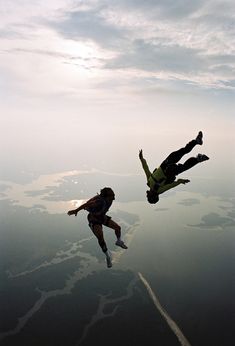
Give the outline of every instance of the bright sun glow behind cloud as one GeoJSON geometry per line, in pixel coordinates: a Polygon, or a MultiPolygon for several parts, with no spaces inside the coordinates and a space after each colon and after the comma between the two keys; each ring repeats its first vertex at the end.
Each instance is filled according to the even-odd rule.
{"type": "Polygon", "coordinates": [[[1,156],[4,167],[20,164],[25,171],[31,165],[36,169],[44,162],[44,166],[53,164],[65,170],[77,168],[82,164],[107,170],[111,167],[117,171],[137,171],[139,167],[135,156],[140,146],[147,151],[154,162],[189,138],[200,129],[208,133],[210,147],[204,149],[220,153],[221,158],[225,158],[224,152],[230,150],[231,137],[234,130],[235,48],[235,10],[233,1],[160,1],[156,3],[149,1],[76,1],[64,0],[47,2],[22,0],[1,2],[0,51],[2,140],[7,149],[2,151],[1,156]],[[77,157],[73,154],[74,147],[78,150],[77,157]],[[9,162],[9,155],[14,159],[9,162]]]}

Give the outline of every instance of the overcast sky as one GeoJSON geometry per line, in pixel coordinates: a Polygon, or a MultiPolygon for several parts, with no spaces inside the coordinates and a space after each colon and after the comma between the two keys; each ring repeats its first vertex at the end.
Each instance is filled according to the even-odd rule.
{"type": "Polygon", "coordinates": [[[139,167],[136,158],[139,148],[143,148],[153,161],[163,159],[169,150],[175,149],[202,129],[207,135],[207,153],[211,154],[221,148],[221,159],[225,153],[232,154],[234,122],[235,56],[235,2],[223,0],[86,0],[82,1],[64,0],[33,1],[29,0],[0,0],[0,86],[2,129],[1,157],[5,167],[40,170],[40,163],[55,170],[76,168],[80,165],[107,167],[117,170],[137,171],[139,167]]]}

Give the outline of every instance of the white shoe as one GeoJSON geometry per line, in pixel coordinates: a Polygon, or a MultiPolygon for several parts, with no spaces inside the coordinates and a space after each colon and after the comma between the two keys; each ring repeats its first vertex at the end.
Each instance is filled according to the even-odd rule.
{"type": "Polygon", "coordinates": [[[119,246],[124,249],[128,249],[128,248],[124,243],[122,240],[117,240],[115,244],[118,246],[119,246]]]}
{"type": "Polygon", "coordinates": [[[112,267],[112,259],[110,254],[108,254],[110,253],[106,254],[106,259],[107,267],[110,268],[112,267]]]}
{"type": "Polygon", "coordinates": [[[198,162],[202,162],[210,159],[209,158],[209,157],[204,154],[198,154],[197,156],[198,162]]]}

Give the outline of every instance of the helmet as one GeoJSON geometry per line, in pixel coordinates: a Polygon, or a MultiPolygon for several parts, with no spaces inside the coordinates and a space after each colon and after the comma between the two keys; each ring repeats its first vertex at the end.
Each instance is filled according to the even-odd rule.
{"type": "Polygon", "coordinates": [[[148,190],[147,192],[146,190],[147,198],[147,199],[150,204],[154,204],[158,202],[159,200],[159,196],[157,192],[153,190],[148,190]]]}

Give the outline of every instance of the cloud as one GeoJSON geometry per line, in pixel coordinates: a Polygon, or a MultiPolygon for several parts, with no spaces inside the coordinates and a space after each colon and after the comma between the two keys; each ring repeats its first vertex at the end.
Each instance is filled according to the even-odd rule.
{"type": "MultiPolygon", "coordinates": [[[[50,80],[67,80],[63,83],[64,91],[78,90],[78,83],[85,70],[99,75],[99,78],[89,79],[90,83],[87,89],[105,88],[112,80],[112,86],[123,84],[133,89],[136,79],[146,88],[146,80],[151,78],[153,83],[169,81],[173,86],[174,81],[179,81],[188,88],[193,85],[201,87],[231,89],[235,89],[235,29],[234,6],[233,1],[205,0],[192,1],[186,0],[161,0],[157,2],[153,0],[142,1],[138,0],[95,0],[79,1],[67,0],[51,1],[47,4],[25,0],[15,6],[7,2],[0,26],[1,58],[3,67],[13,71],[17,79],[26,78],[25,87],[30,79],[35,83],[30,90],[44,89],[46,84],[51,89],[50,80]],[[37,74],[34,68],[31,72],[31,66],[37,64],[43,72],[33,78],[26,79],[28,69],[28,75],[37,74]],[[55,68],[51,67],[52,59],[58,63],[55,68]],[[39,77],[44,75],[49,78],[46,82],[39,77]],[[93,52],[88,52],[88,44],[93,52]],[[13,53],[19,53],[14,58],[13,53]],[[33,57],[28,53],[34,53],[33,57]]],[[[86,90],[86,86],[82,82],[82,89],[86,90]]],[[[55,85],[63,85],[58,81],[55,85]]]]}
{"type": "Polygon", "coordinates": [[[121,1],[122,5],[130,9],[137,8],[143,11],[151,12],[152,16],[156,17],[165,18],[176,18],[180,19],[188,16],[198,10],[202,6],[203,2],[202,0],[195,1],[183,0],[173,1],[175,0],[162,0],[158,1],[152,0],[143,1],[139,0],[129,0],[125,1],[121,1]]]}
{"type": "Polygon", "coordinates": [[[106,64],[106,68],[134,68],[155,72],[159,71],[186,72],[192,73],[198,70],[198,69],[202,69],[205,63],[203,59],[200,56],[200,51],[191,49],[174,44],[175,45],[164,45],[161,43],[147,42],[143,40],[137,40],[133,42],[131,52],[119,56],[119,57],[106,64]]]}
{"type": "Polygon", "coordinates": [[[230,88],[234,88],[235,70],[235,65],[231,62],[235,57],[230,55],[225,57],[217,55],[213,56],[204,54],[203,50],[194,49],[175,44],[165,45],[161,43],[149,42],[145,40],[135,40],[130,51],[125,51],[117,57],[110,60],[103,67],[107,69],[132,70],[138,70],[145,74],[145,77],[153,77],[164,80],[180,80],[187,84],[191,83],[200,86],[230,88]]]}
{"type": "Polygon", "coordinates": [[[81,40],[83,39],[88,40],[92,40],[101,46],[108,47],[114,47],[119,40],[124,40],[124,36],[122,30],[114,25],[110,24],[106,21],[105,17],[102,12],[102,7],[100,8],[91,9],[87,10],[73,11],[67,15],[65,19],[61,21],[52,23],[52,22],[48,23],[51,25],[64,37],[68,39],[81,40]]]}
{"type": "Polygon", "coordinates": [[[116,55],[103,61],[103,68],[107,70],[122,70],[131,71],[133,76],[137,75],[139,71],[145,72],[147,77],[150,77],[150,73],[157,73],[156,77],[160,79],[176,79],[202,86],[233,89],[235,76],[234,52],[235,44],[232,39],[234,32],[234,19],[231,13],[232,3],[228,1],[223,4],[218,1],[198,1],[194,2],[186,0],[176,2],[171,0],[163,1],[130,1],[90,1],[85,8],[80,5],[65,15],[62,20],[47,23],[66,39],[93,41],[102,48],[116,50],[116,55]],[[224,13],[220,14],[223,7],[224,13]]]}

